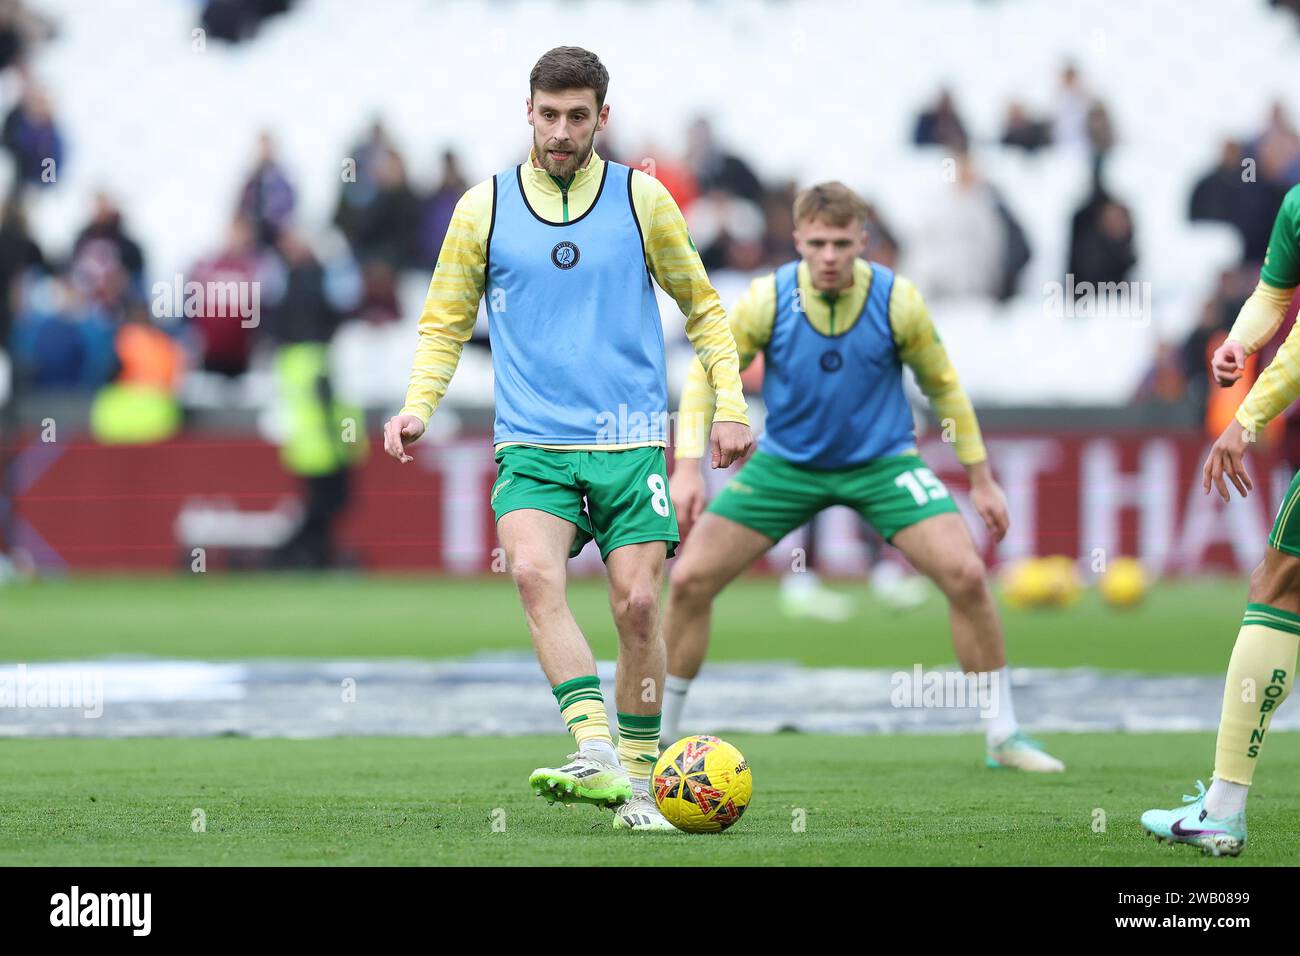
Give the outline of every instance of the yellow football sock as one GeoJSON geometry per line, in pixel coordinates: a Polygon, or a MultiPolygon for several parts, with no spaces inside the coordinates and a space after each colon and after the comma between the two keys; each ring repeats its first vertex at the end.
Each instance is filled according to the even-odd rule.
{"type": "Polygon", "coordinates": [[[618,754],[621,764],[633,780],[648,780],[658,759],[661,718],[661,714],[647,715],[626,714],[619,711],[617,715],[619,733],[618,754]]]}
{"type": "Polygon", "coordinates": [[[1216,749],[1215,778],[1250,786],[1266,732],[1276,709],[1288,696],[1293,682],[1300,642],[1300,616],[1265,604],[1249,604],[1229,662],[1216,749]]]}
{"type": "Polygon", "coordinates": [[[554,687],[553,692],[560,707],[563,719],[580,747],[586,741],[603,739],[613,748],[608,722],[608,718],[600,688],[599,677],[592,675],[568,680],[554,687]]]}

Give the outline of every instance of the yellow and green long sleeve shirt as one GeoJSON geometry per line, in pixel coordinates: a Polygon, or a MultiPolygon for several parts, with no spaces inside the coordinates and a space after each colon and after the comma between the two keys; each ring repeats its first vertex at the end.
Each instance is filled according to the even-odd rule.
{"type": "MultiPolygon", "coordinates": [[[[641,171],[633,169],[630,190],[644,247],[645,263],[652,277],[676,302],[685,317],[685,330],[710,391],[718,397],[711,420],[749,423],[739,375],[739,361],[726,314],[708,278],[679,209],[663,184],[641,171]]],[[[419,417],[426,425],[445,393],[466,341],[471,337],[485,288],[489,238],[492,226],[493,180],[489,178],[468,190],[457,203],[429,287],[419,324],[419,340],[402,413],[419,417]]],[[[604,172],[604,161],[595,153],[566,185],[535,165],[533,153],[518,171],[529,207],[540,217],[557,224],[581,217],[596,200],[604,172]]],[[[664,445],[662,439],[618,445],[546,445],[571,450],[612,450],[643,445],[664,445]]]]}
{"type": "MultiPolygon", "coordinates": [[[[986,459],[986,452],[973,407],[960,382],[914,283],[897,275],[890,295],[889,322],[900,360],[913,370],[920,389],[930,400],[938,420],[951,422],[956,457],[967,466],[986,459]]],[[[862,314],[871,282],[872,266],[862,259],[855,260],[853,285],[833,297],[814,289],[805,263],[800,263],[797,272],[798,289],[805,317],[820,334],[833,337],[848,331],[862,314]]],[[[772,335],[776,308],[776,284],[774,272],[755,279],[729,312],[730,327],[737,345],[742,370],[766,347],[772,335]]],[[[707,449],[707,433],[702,427],[689,428],[691,423],[708,423],[716,394],[701,365],[694,363],[683,389],[678,416],[679,425],[676,458],[701,458],[707,449]]]]}
{"type": "MultiPolygon", "coordinates": [[[[1242,343],[1248,355],[1260,348],[1274,335],[1284,319],[1296,286],[1300,284],[1300,184],[1288,190],[1274,223],[1258,286],[1243,306],[1229,334],[1229,340],[1242,343]]],[[[1300,396],[1300,323],[1288,335],[1270,364],[1259,376],[1236,412],[1236,420],[1249,431],[1259,432],[1300,396]]]]}

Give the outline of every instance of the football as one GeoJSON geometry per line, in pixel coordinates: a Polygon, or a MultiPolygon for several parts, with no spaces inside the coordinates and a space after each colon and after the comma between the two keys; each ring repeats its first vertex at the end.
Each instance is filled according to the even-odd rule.
{"type": "Polygon", "coordinates": [[[656,802],[666,819],[679,829],[691,833],[716,833],[727,829],[738,821],[749,803],[752,793],[752,774],[742,754],[732,745],[716,737],[700,735],[683,738],[662,752],[654,770],[653,785],[656,802]]]}
{"type": "Polygon", "coordinates": [[[1099,583],[1099,590],[1104,600],[1111,606],[1121,608],[1132,607],[1140,603],[1144,598],[1148,588],[1147,576],[1141,563],[1134,558],[1124,557],[1113,560],[1099,583]]]}

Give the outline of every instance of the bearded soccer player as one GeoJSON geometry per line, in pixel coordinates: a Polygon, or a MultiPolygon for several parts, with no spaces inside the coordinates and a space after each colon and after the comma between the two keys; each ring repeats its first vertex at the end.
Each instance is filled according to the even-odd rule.
{"type": "Polygon", "coordinates": [[[405,405],[385,426],[385,448],[402,463],[412,460],[404,447],[420,437],[445,391],[475,322],[481,297],[486,298],[495,382],[495,456],[499,471],[491,493],[499,533],[540,663],[578,748],[561,766],[533,771],[529,786],[553,802],[582,802],[615,808],[614,827],[635,830],[672,830],[649,795],[649,776],[657,759],[665,652],[658,624],[663,568],[680,538],[665,476],[667,401],[663,330],[651,278],[673,297],[686,317],[685,329],[718,402],[709,438],[717,467],[724,467],[748,451],[750,438],[734,340],[677,205],[656,178],[598,157],[593,138],[608,122],[608,73],[594,53],[563,46],[546,53],[531,71],[527,113],[534,145],[527,161],[471,188],[457,203],[432,279],[419,326],[420,337],[405,405]],[[592,652],[566,603],[566,562],[594,538],[606,566],[619,647],[616,680],[618,744],[615,748],[592,652]]]}
{"type": "MultiPolygon", "coordinates": [[[[1272,716],[1292,690],[1300,638],[1300,517],[1295,513],[1300,496],[1300,473],[1289,485],[1274,521],[1263,560],[1252,574],[1244,616],[1228,664],[1210,789],[1198,779],[1196,796],[1184,795],[1184,805],[1170,810],[1149,810],[1141,816],[1141,826],[1159,840],[1192,845],[1211,855],[1239,855],[1246,843],[1245,804],[1272,716]]],[[[1246,357],[1268,342],[1281,326],[1300,278],[1300,185],[1288,191],[1274,224],[1257,287],[1242,308],[1228,336],[1211,358],[1212,372],[1219,385],[1228,388],[1242,377],[1246,357]]],[[[1300,396],[1300,325],[1296,326],[1249,391],[1228,426],[1213,446],[1203,468],[1203,489],[1208,495],[1213,487],[1226,503],[1231,496],[1225,478],[1246,498],[1254,485],[1244,465],[1244,453],[1256,435],[1300,396]]]]}
{"type": "Polygon", "coordinates": [[[949,492],[917,453],[912,412],[904,391],[903,368],[908,366],[955,439],[955,452],[971,479],[971,501],[990,532],[1000,541],[1009,525],[1006,503],[990,469],[974,412],[914,285],[882,265],[864,260],[866,203],[846,186],[832,181],[800,193],[794,206],[796,260],[753,282],[729,315],[743,369],[760,350],[765,356],[766,427],[756,453],[705,510],[705,490],[699,460],[706,449],[705,435],[683,427],[715,405],[715,393],[702,366],[694,366],[683,391],[672,495],[679,515],[694,526],[672,571],[664,629],[669,654],[664,739],[676,738],[684,698],[706,655],[713,597],[783,537],[832,505],[850,506],[942,589],[949,602],[953,642],[962,670],[976,673],[997,696],[986,725],[987,765],[1039,772],[1063,771],[1064,765],[1019,731],[1012,702],[1001,624],[982,560],[949,492]]]}

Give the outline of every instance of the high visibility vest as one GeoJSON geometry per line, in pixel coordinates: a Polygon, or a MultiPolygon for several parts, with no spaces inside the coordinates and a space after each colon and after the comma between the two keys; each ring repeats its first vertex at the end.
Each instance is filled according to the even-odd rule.
{"type": "Polygon", "coordinates": [[[275,369],[285,428],[284,439],[280,448],[280,460],[288,470],[303,477],[322,476],[364,460],[368,452],[364,416],[361,408],[341,402],[334,398],[329,382],[328,345],[323,343],[294,343],[280,346],[275,355],[275,369]]]}
{"type": "Polygon", "coordinates": [[[164,441],[174,436],[181,428],[182,416],[179,404],[170,392],[154,385],[124,382],[113,382],[99,389],[92,400],[90,419],[91,433],[95,440],[103,444],[146,444],[164,441]]]}

